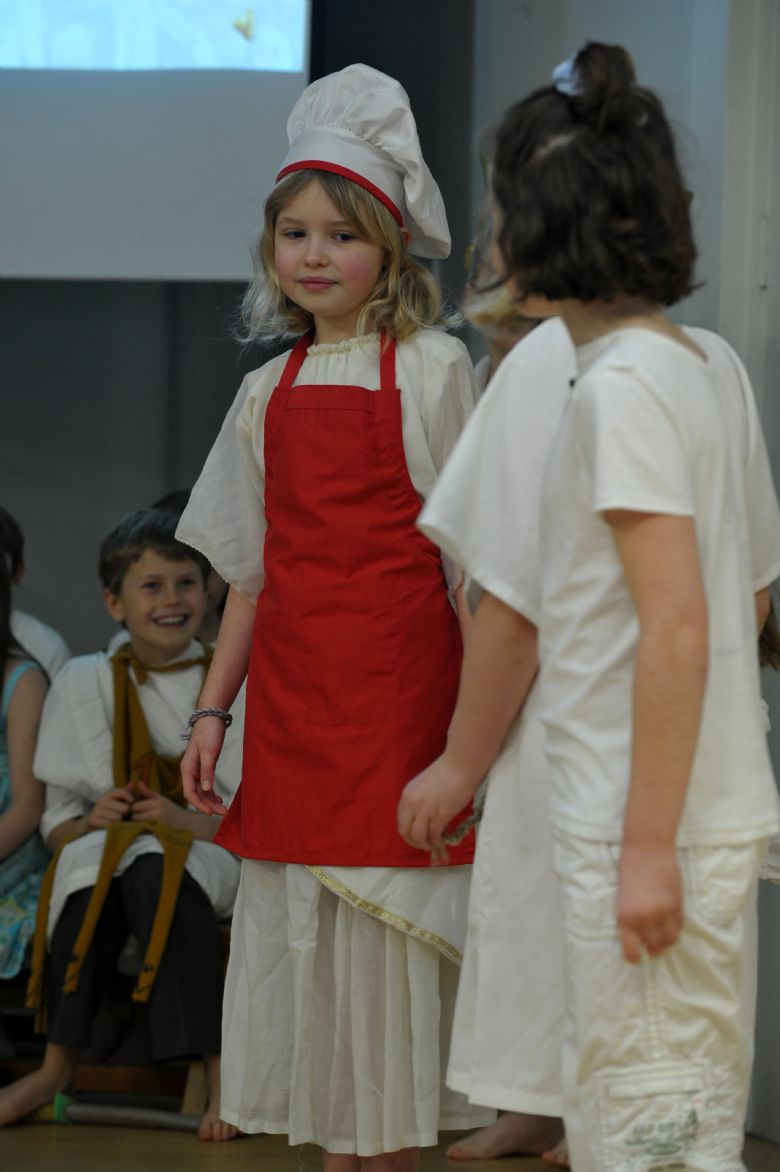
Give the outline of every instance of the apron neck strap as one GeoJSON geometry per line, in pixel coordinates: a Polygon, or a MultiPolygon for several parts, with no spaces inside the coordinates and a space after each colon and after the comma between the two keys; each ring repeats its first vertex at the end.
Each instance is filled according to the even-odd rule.
{"type": "Polygon", "coordinates": [[[292,387],[305,360],[306,355],[314,337],[313,332],[308,332],[299,338],[289,355],[278,384],[280,389],[288,390],[292,387]]]}
{"type": "MultiPolygon", "coordinates": [[[[285,390],[291,389],[305,360],[309,348],[313,341],[313,333],[309,332],[299,338],[289,355],[278,384],[279,388],[285,390]]],[[[380,388],[384,391],[396,389],[395,357],[396,347],[395,340],[387,336],[385,332],[380,331],[380,388]]]]}
{"type": "Polygon", "coordinates": [[[380,335],[380,390],[385,391],[391,391],[396,389],[396,379],[395,362],[396,344],[395,339],[387,336],[385,332],[381,330],[380,335]]]}

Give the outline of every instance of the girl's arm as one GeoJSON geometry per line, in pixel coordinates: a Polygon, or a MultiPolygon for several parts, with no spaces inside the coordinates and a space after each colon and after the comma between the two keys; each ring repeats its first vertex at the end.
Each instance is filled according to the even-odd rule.
{"type": "Polygon", "coordinates": [[[643,947],[653,957],[675,943],[683,922],[683,898],[675,845],[698,737],[708,666],[708,628],[707,605],[700,567],[694,520],[690,517],[636,513],[622,510],[606,512],[637,614],[640,629],[633,683],[633,724],[631,774],[618,879],[617,918],[624,958],[634,963],[640,960],[643,947]]]}
{"type": "Polygon", "coordinates": [[[0,859],[5,859],[24,842],[37,827],[43,810],[45,793],[43,785],[34,775],[32,768],[41,713],[47,689],[46,680],[39,670],[27,670],[19,680],[10,699],[7,723],[7,741],[11,789],[11,804],[0,819],[0,859]]]}
{"type": "MultiPolygon", "coordinates": [[[[197,707],[230,708],[246,675],[256,606],[231,587],[229,592],[214,656],[197,707]]],[[[219,717],[204,717],[193,726],[191,739],[181,762],[182,783],[185,797],[198,810],[206,814],[225,814],[228,809],[214,791],[214,770],[225,738],[225,725],[219,717]]]]}
{"type": "Polygon", "coordinates": [[[473,617],[466,641],[457,702],[448,733],[447,744],[443,754],[404,788],[398,811],[398,831],[410,845],[437,853],[443,851],[443,836],[446,826],[470,801],[498,752],[513,721],[520,710],[537,671],[537,630],[532,624],[493,595],[485,592],[473,617]]]}

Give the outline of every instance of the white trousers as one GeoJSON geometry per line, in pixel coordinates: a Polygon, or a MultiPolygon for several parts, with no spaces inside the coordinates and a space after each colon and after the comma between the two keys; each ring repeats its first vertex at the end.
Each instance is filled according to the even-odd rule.
{"type": "Polygon", "coordinates": [[[679,849],[678,854],[683,880],[685,925],[676,945],[659,956],[631,966],[621,956],[615,917],[619,847],[556,834],[555,857],[564,899],[566,991],[567,1001],[563,1063],[564,1117],[574,1172],[745,1172],[741,1156],[752,1057],[756,972],[755,902],[758,870],[766,845],[764,840],[746,845],[679,849]]]}

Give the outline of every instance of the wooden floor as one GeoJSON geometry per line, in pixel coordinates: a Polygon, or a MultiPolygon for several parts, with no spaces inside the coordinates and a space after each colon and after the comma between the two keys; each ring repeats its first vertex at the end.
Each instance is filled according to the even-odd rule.
{"type": "MultiPolygon", "coordinates": [[[[48,1123],[28,1123],[4,1130],[0,1136],[0,1167],[6,1172],[172,1172],[271,1172],[319,1172],[321,1163],[318,1149],[313,1147],[289,1148],[284,1137],[262,1136],[216,1145],[199,1143],[193,1135],[177,1132],[48,1123]]],[[[443,1156],[446,1140],[436,1149],[426,1149],[420,1162],[420,1172],[449,1172],[464,1166],[475,1172],[540,1172],[547,1167],[538,1160],[528,1158],[506,1158],[499,1161],[472,1162],[466,1165],[448,1161],[443,1156]]],[[[780,1146],[750,1138],[745,1152],[748,1172],[780,1172],[780,1146]]]]}

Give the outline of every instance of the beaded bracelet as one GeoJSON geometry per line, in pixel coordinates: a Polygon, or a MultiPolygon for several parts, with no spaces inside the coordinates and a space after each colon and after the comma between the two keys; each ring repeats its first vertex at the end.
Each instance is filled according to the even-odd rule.
{"type": "Polygon", "coordinates": [[[218,708],[201,708],[194,710],[188,719],[185,729],[179,734],[181,739],[187,741],[191,740],[192,730],[196,722],[204,717],[216,717],[223,721],[226,730],[230,727],[233,721],[233,716],[226,710],[218,708]]]}

